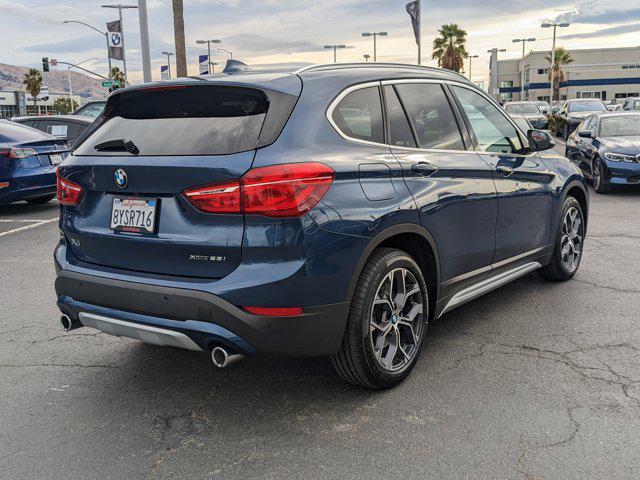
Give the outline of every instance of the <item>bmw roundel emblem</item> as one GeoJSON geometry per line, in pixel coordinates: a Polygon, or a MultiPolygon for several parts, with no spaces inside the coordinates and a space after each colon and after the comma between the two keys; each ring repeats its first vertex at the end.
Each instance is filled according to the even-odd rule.
{"type": "Polygon", "coordinates": [[[128,181],[126,172],[122,169],[117,169],[114,173],[114,179],[117,187],[118,187],[122,189],[126,188],[128,181]]]}
{"type": "Polygon", "coordinates": [[[115,32],[111,34],[111,41],[114,47],[115,46],[119,46],[121,42],[121,37],[120,33],[116,32],[115,32]]]}

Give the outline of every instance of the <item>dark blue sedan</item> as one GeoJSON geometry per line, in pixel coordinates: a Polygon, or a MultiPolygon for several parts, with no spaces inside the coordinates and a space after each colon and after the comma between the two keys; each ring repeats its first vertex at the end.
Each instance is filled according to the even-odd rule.
{"type": "Polygon", "coordinates": [[[584,121],[568,139],[566,149],[566,156],[582,169],[586,177],[591,180],[597,193],[607,193],[614,185],[640,185],[640,113],[632,112],[609,112],[596,114],[587,117],[584,121]]]}
{"type": "Polygon", "coordinates": [[[23,200],[33,204],[40,204],[48,202],[54,198],[56,193],[56,166],[68,155],[68,148],[66,143],[53,136],[30,127],[6,120],[0,120],[0,205],[7,204],[23,200]]]}

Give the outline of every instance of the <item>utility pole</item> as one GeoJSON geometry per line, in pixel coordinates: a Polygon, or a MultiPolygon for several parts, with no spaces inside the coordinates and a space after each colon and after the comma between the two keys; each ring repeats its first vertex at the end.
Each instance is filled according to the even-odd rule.
{"type": "Polygon", "coordinates": [[[217,50],[226,52],[226,54],[227,52],[230,56],[231,61],[233,58],[233,53],[231,51],[221,48],[216,48],[217,50]]]}
{"type": "Polygon", "coordinates": [[[339,49],[343,49],[350,48],[352,47],[342,44],[338,44],[340,45],[325,45],[324,48],[326,50],[333,50],[333,53],[334,63],[337,63],[337,50],[339,49]]]}
{"type": "Polygon", "coordinates": [[[196,40],[196,44],[207,44],[208,54],[207,58],[208,66],[208,72],[209,74],[213,73],[212,69],[211,48],[211,44],[219,44],[223,42],[219,39],[212,39],[208,40],[196,40]]]}
{"type": "Polygon", "coordinates": [[[418,12],[417,16],[418,16],[417,20],[418,26],[418,65],[421,65],[421,0],[418,0],[418,12]]]}
{"type": "Polygon", "coordinates": [[[145,83],[152,81],[151,67],[151,63],[149,45],[148,20],[147,15],[147,4],[146,0],[138,0],[139,19],[141,43],[141,47],[143,71],[143,79],[145,83]]]}
{"type": "Polygon", "coordinates": [[[126,51],[124,29],[122,11],[124,9],[137,9],[138,7],[134,5],[112,4],[114,5],[102,5],[102,8],[113,8],[118,9],[120,26],[122,38],[123,67],[123,71],[125,80],[125,86],[128,82],[126,61],[126,51]]]}
{"type": "Polygon", "coordinates": [[[162,54],[167,56],[168,74],[168,78],[171,79],[171,73],[170,56],[174,54],[172,52],[164,51],[163,50],[162,54]]]}
{"type": "Polygon", "coordinates": [[[521,39],[513,39],[512,42],[515,43],[522,43],[522,59],[521,82],[521,88],[520,99],[521,101],[525,100],[525,68],[524,64],[525,52],[525,44],[528,42],[534,42],[537,40],[534,38],[523,38],[521,39]]]}
{"type": "Polygon", "coordinates": [[[472,63],[472,59],[478,58],[480,56],[478,55],[470,55],[468,56],[469,60],[469,80],[471,81],[472,63]]]}
{"type": "Polygon", "coordinates": [[[185,42],[184,19],[184,15],[183,0],[172,0],[175,44],[176,58],[176,77],[187,77],[186,53],[185,42]]]}
{"type": "Polygon", "coordinates": [[[377,60],[377,44],[376,40],[378,36],[388,36],[388,32],[363,32],[362,35],[364,37],[373,37],[374,50],[373,51],[373,61],[376,62],[377,60]]]}
{"type": "Polygon", "coordinates": [[[563,28],[569,27],[570,23],[557,23],[544,23],[540,26],[543,28],[548,28],[553,27],[553,37],[551,57],[550,83],[550,88],[551,92],[550,97],[550,105],[554,98],[555,69],[556,51],[556,31],[558,27],[563,28]]]}

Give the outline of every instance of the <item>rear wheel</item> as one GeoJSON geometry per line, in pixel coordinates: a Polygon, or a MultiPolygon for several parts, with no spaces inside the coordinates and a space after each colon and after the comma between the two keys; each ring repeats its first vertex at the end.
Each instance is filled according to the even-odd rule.
{"type": "Polygon", "coordinates": [[[567,197],[563,205],[563,212],[557,235],[551,262],[546,266],[538,270],[542,277],[551,280],[561,281],[571,279],[577,271],[581,261],[585,234],[585,228],[584,215],[581,207],[578,201],[573,197],[567,197]]]}
{"type": "Polygon", "coordinates": [[[40,205],[45,204],[49,202],[55,198],[57,196],[54,194],[52,195],[25,200],[30,204],[35,205],[40,205]]]}
{"type": "Polygon", "coordinates": [[[339,352],[331,357],[332,366],[344,380],[354,384],[374,389],[383,389],[395,386],[407,377],[415,365],[422,347],[428,323],[428,293],[421,270],[408,254],[400,250],[388,248],[382,248],[375,251],[360,275],[353,297],[345,334],[339,352]]]}

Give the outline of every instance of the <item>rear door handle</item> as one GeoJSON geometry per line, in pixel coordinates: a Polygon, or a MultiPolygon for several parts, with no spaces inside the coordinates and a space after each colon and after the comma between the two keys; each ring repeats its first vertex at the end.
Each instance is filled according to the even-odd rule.
{"type": "Polygon", "coordinates": [[[512,174],[514,171],[514,169],[510,167],[501,165],[496,167],[496,171],[504,176],[508,176],[512,174]]]}
{"type": "Polygon", "coordinates": [[[437,171],[437,167],[425,162],[421,162],[411,165],[411,169],[413,173],[423,176],[428,176],[432,174],[437,171]]]}

